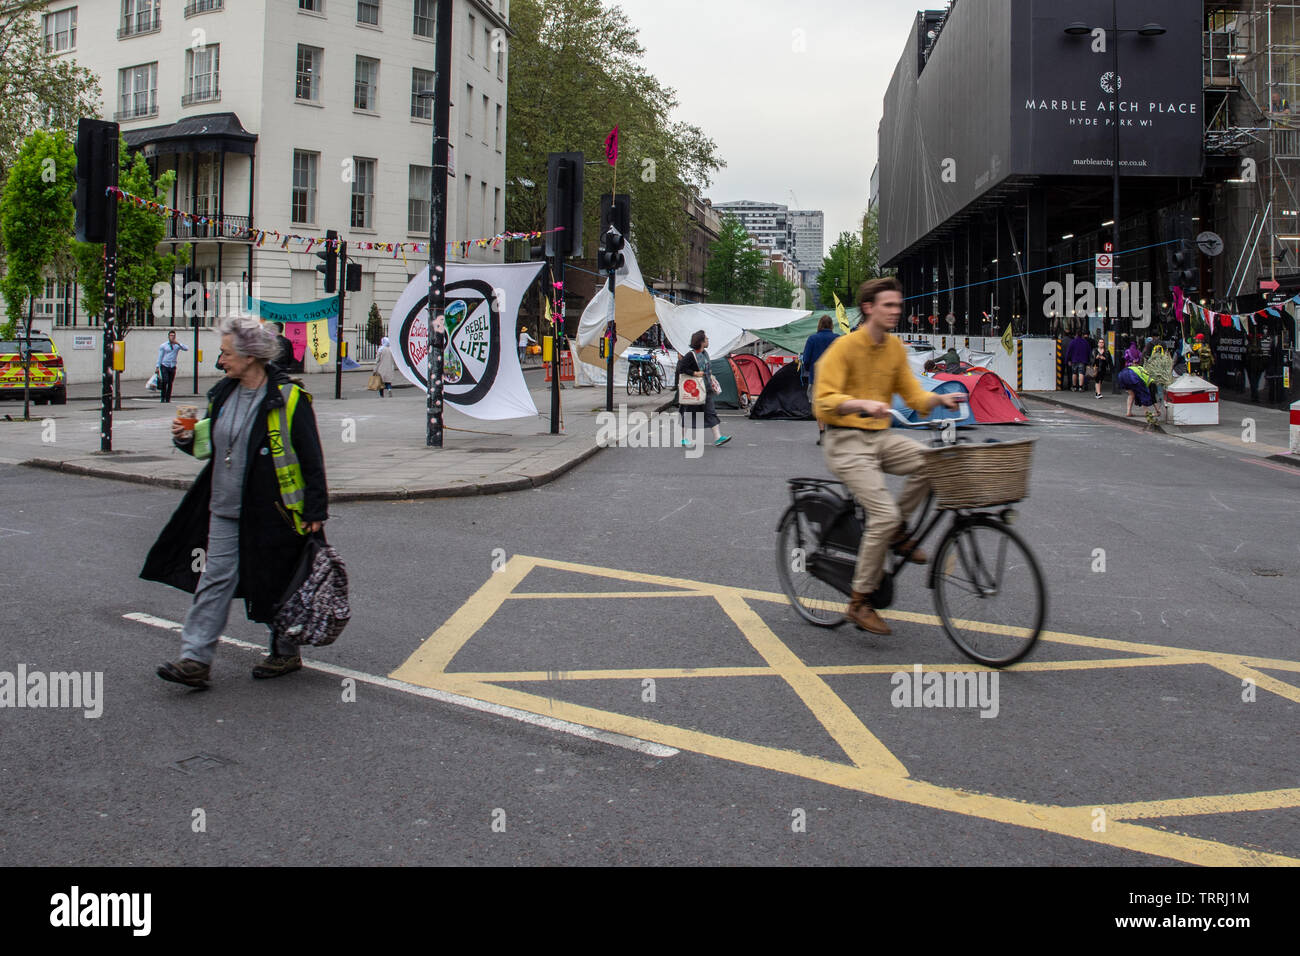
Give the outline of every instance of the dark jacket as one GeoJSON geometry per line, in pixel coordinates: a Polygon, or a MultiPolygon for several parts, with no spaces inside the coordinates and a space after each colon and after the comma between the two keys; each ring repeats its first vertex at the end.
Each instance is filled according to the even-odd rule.
{"type": "Polygon", "coordinates": [[[806,341],[801,358],[800,375],[804,384],[812,384],[815,380],[815,367],[816,363],[833,342],[837,336],[833,330],[825,329],[812,334],[806,341]]]}
{"type": "Polygon", "coordinates": [[[292,371],[294,361],[293,350],[293,344],[290,339],[282,334],[277,336],[280,347],[280,352],[278,356],[274,361],[280,368],[286,371],[292,371]]]}
{"type": "MultiPolygon", "coordinates": [[[[707,372],[711,373],[711,368],[707,369],[701,369],[693,351],[687,351],[679,360],[676,366],[676,372],[679,377],[692,375],[698,372],[707,372]]],[[[706,349],[704,354],[708,354],[706,349]]],[[[710,367],[712,363],[710,360],[710,367]]]]}
{"type": "MultiPolygon", "coordinates": [[[[241,501],[239,582],[235,597],[244,597],[249,620],[269,623],[294,571],[306,538],[298,535],[282,503],[272,457],[267,444],[267,412],[285,404],[278,387],[290,381],[283,371],[268,363],[268,388],[260,411],[253,419],[249,435],[246,470],[241,501]]],[[[212,470],[219,456],[216,450],[187,493],[148,554],[141,576],[192,593],[197,589],[200,576],[195,549],[207,549],[212,470]]],[[[322,450],[309,395],[303,390],[295,411],[289,440],[298,457],[305,484],[303,522],[308,523],[328,519],[328,497],[322,450]]],[[[207,394],[214,419],[238,383],[229,377],[218,382],[207,394]]],[[[186,453],[193,454],[193,438],[174,443],[186,453]]]]}
{"type": "Polygon", "coordinates": [[[1068,364],[1086,364],[1089,360],[1089,344],[1087,339],[1081,336],[1078,336],[1071,340],[1067,348],[1065,359],[1068,364]]]}

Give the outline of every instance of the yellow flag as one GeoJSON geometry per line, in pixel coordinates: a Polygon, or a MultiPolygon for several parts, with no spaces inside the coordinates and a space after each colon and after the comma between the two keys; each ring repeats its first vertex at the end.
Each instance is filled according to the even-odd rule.
{"type": "Polygon", "coordinates": [[[1008,355],[1014,355],[1014,336],[1012,324],[1009,321],[1001,337],[1001,343],[1008,355]]]}
{"type": "Polygon", "coordinates": [[[543,297],[544,305],[544,323],[542,332],[543,336],[549,333],[552,322],[552,311],[549,297],[543,297]]]}
{"type": "Polygon", "coordinates": [[[313,355],[317,362],[324,363],[330,358],[330,345],[328,325],[328,320],[315,320],[307,323],[307,341],[313,355]]]}
{"type": "Polygon", "coordinates": [[[837,323],[842,334],[847,333],[851,331],[846,316],[845,308],[838,298],[837,294],[833,293],[833,298],[835,303],[837,323]]]}

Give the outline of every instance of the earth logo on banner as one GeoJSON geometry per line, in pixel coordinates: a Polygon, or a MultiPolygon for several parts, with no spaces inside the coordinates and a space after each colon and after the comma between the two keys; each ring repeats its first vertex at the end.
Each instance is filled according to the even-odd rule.
{"type": "MultiPolygon", "coordinates": [[[[444,389],[448,400],[462,406],[479,402],[491,391],[499,370],[502,319],[491,285],[480,280],[468,279],[446,285],[444,314],[448,333],[448,343],[444,353],[444,389]]],[[[428,363],[426,299],[420,299],[402,320],[399,339],[403,357],[423,387],[427,387],[428,363]]]]}

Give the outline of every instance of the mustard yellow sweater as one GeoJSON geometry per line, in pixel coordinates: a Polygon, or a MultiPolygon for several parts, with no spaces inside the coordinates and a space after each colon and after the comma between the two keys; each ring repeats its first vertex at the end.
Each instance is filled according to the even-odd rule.
{"type": "Polygon", "coordinates": [[[938,403],[938,396],[923,388],[908,364],[906,348],[898,338],[888,333],[879,345],[872,342],[867,327],[862,328],[836,339],[817,363],[813,401],[815,415],[821,423],[873,430],[890,428],[890,418],[865,418],[855,413],[845,416],[835,413],[838,406],[846,401],[868,399],[890,404],[894,394],[899,394],[908,406],[923,414],[928,414],[938,403]]]}

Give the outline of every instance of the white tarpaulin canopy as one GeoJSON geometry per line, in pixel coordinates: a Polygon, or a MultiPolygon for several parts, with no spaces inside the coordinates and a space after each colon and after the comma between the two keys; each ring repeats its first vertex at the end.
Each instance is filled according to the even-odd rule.
{"type": "Polygon", "coordinates": [[[665,335],[674,348],[683,354],[690,350],[691,337],[696,331],[703,330],[709,340],[708,353],[712,359],[721,358],[740,347],[758,339],[746,330],[776,328],[809,316],[810,311],[749,306],[700,303],[692,303],[670,308],[668,314],[660,319],[665,335]]]}

